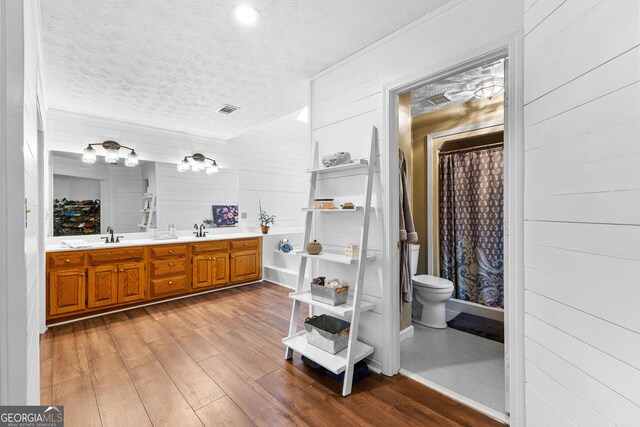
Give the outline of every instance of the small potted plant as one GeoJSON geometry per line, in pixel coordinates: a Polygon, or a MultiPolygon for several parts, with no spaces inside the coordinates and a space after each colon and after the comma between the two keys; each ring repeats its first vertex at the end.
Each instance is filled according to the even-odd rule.
{"type": "Polygon", "coordinates": [[[270,224],[271,225],[275,225],[275,220],[276,216],[274,215],[269,215],[266,211],[262,210],[261,203],[261,201],[259,201],[259,210],[260,208],[259,220],[261,227],[262,233],[264,234],[268,234],[270,224]]]}

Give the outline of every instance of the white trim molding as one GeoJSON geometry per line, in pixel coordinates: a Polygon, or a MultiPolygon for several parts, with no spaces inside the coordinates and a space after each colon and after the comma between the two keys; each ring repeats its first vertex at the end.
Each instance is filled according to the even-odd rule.
{"type": "MultiPolygon", "coordinates": [[[[524,292],[523,266],[524,212],[523,186],[524,166],[523,109],[523,42],[522,31],[517,31],[483,47],[457,55],[443,62],[383,85],[383,119],[381,136],[384,162],[382,166],[384,184],[387,189],[385,219],[385,258],[387,283],[398,283],[399,264],[396,247],[399,213],[396,207],[399,196],[397,156],[398,144],[398,134],[397,130],[399,95],[414,88],[466,70],[486,61],[507,57],[505,72],[507,87],[505,101],[505,253],[508,260],[505,264],[505,357],[508,380],[505,385],[508,401],[507,413],[512,426],[525,425],[524,292]]],[[[399,297],[398,288],[390,286],[385,289],[384,299],[387,307],[384,342],[388,352],[383,362],[385,374],[395,373],[400,370],[399,297]]]]}

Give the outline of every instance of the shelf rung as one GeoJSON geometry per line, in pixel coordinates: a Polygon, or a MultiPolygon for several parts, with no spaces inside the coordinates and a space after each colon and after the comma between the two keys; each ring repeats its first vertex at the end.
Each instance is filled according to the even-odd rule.
{"type": "MultiPolygon", "coordinates": [[[[313,300],[310,291],[302,291],[300,292],[293,292],[288,295],[293,299],[320,308],[335,315],[345,317],[351,315],[353,311],[353,302],[350,297],[345,304],[334,306],[313,300]]],[[[371,311],[376,305],[367,301],[362,301],[361,303],[360,312],[371,311]]]]}
{"type": "MultiPolygon", "coordinates": [[[[305,331],[301,331],[291,336],[285,338],[281,341],[288,347],[312,360],[334,373],[339,374],[345,370],[347,362],[347,348],[334,355],[324,351],[307,343],[305,331]]],[[[374,351],[374,347],[356,340],[355,349],[354,364],[372,354],[374,351]]]]}

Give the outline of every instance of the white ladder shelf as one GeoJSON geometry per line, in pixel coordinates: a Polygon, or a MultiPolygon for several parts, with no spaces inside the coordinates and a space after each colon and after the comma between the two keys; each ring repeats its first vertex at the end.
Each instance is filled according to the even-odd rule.
{"type": "Polygon", "coordinates": [[[325,253],[318,255],[309,255],[303,250],[292,251],[291,255],[301,256],[296,291],[288,295],[293,299],[293,304],[289,332],[289,336],[282,340],[286,346],[285,359],[291,359],[294,350],[336,374],[345,372],[342,395],[346,396],[351,393],[355,363],[372,354],[374,350],[372,346],[357,340],[359,327],[360,313],[374,308],[374,304],[362,300],[362,291],[366,263],[374,258],[367,255],[368,240],[372,197],[373,177],[378,149],[378,130],[374,125],[372,132],[369,159],[359,159],[349,164],[324,168],[319,165],[318,142],[314,143],[313,166],[307,172],[311,174],[308,207],[303,209],[306,213],[305,230],[303,244],[304,249],[310,240],[314,213],[322,214],[326,212],[334,212],[338,210],[313,209],[318,175],[341,171],[357,169],[366,169],[365,201],[363,206],[351,211],[351,213],[360,213],[363,217],[358,258],[354,260],[342,254],[325,253]],[[310,292],[303,289],[308,258],[343,264],[357,264],[356,279],[351,289],[352,293],[345,305],[333,306],[312,300],[310,292]],[[350,330],[347,348],[335,355],[326,352],[307,343],[304,330],[299,332],[297,328],[297,321],[302,303],[317,307],[338,317],[350,317],[350,330]]]}
{"type": "Polygon", "coordinates": [[[142,195],[143,203],[143,207],[141,210],[142,215],[141,218],[141,222],[137,225],[145,231],[149,231],[150,227],[152,227],[153,220],[156,214],[157,207],[156,204],[156,198],[155,194],[150,193],[146,193],[142,195]]]}

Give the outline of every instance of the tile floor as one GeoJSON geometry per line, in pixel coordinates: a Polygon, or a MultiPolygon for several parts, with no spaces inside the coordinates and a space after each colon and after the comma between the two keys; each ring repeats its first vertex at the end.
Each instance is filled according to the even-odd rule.
{"type": "Polygon", "coordinates": [[[419,376],[467,397],[498,411],[504,413],[504,345],[500,343],[450,328],[437,330],[414,323],[414,335],[401,343],[401,367],[419,376]]]}

